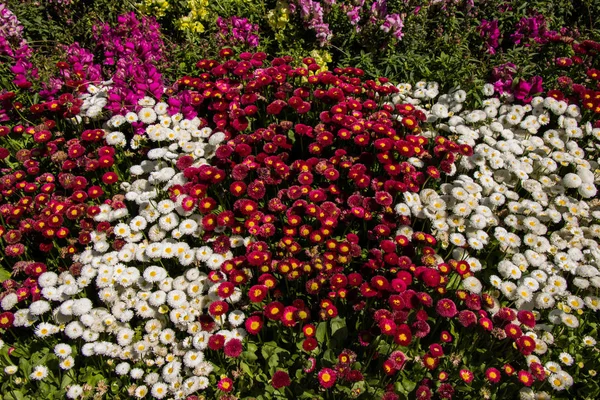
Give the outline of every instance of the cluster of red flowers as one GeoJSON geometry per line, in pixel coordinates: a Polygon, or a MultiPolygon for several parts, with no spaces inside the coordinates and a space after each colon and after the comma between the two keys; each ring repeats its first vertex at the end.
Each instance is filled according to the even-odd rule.
{"type": "MultiPolygon", "coordinates": [[[[257,69],[264,61],[262,54],[242,54],[240,61],[201,60],[197,66],[205,71],[198,77],[184,77],[178,84],[191,89],[191,98],[200,115],[211,115],[215,126],[226,133],[226,140],[218,147],[213,164],[193,168],[184,155],[176,164],[190,182],[172,188],[173,194],[189,196],[187,204],[203,213],[201,225],[215,252],[234,251],[234,258],[223,263],[220,271],[211,273],[211,280],[243,288],[251,314],[244,323],[249,335],[270,334],[276,326],[303,333],[299,345],[309,356],[328,349],[329,343],[317,336],[317,325],[340,320],[358,329],[347,343],[357,342],[359,347],[342,350],[335,365],[316,358],[315,364],[321,364],[317,378],[324,389],[340,381],[360,382],[367,371],[350,368],[353,360],[378,359],[379,369],[390,376],[403,369],[408,357],[398,349],[383,357],[375,351],[376,338],[391,336],[395,344],[409,349],[415,338],[428,338],[435,315],[456,320],[462,326],[490,333],[495,329],[493,317],[484,308],[491,310],[495,304],[489,296],[458,291],[448,283],[471,275],[468,262],[455,260],[439,261],[434,237],[422,231],[403,236],[398,229],[412,224],[410,218],[396,214],[392,208],[407,193],[417,193],[451,172],[460,155],[471,156],[472,148],[438,135],[433,141],[419,134],[424,115],[411,104],[390,105],[384,99],[398,90],[384,79],[363,81],[361,69],[345,68],[315,74],[314,59],[303,59],[304,67],[291,67],[289,58],[275,58],[269,67],[257,69]],[[234,234],[252,238],[245,248],[231,248],[225,238],[234,234]]],[[[445,355],[441,344],[433,342],[422,359],[424,370],[434,370],[445,355]]],[[[228,304],[215,302],[208,318],[217,317],[228,304]]],[[[526,355],[527,339],[515,339],[522,353],[526,355]]],[[[216,334],[210,349],[223,348],[216,334]]],[[[452,342],[449,332],[442,333],[442,343],[452,342]]],[[[445,393],[453,390],[451,385],[440,390],[445,393]]],[[[533,322],[532,315],[518,318],[533,322]]],[[[427,388],[434,383],[424,381],[427,388]]]]}
{"type": "MultiPolygon", "coordinates": [[[[112,232],[110,222],[95,222],[93,217],[100,213],[100,205],[117,189],[118,175],[114,172],[116,159],[115,149],[104,142],[105,131],[101,129],[85,129],[85,123],[75,128],[69,118],[79,114],[82,101],[77,95],[88,87],[69,63],[62,62],[57,65],[61,71],[70,71],[71,78],[61,83],[61,87],[53,91],[56,97],[41,95],[46,101],[28,106],[18,101],[19,93],[9,92],[2,94],[2,106],[4,114],[4,125],[0,126],[0,210],[0,242],[3,248],[2,265],[4,270],[12,272],[12,279],[4,281],[0,298],[11,292],[16,293],[20,301],[40,299],[40,291],[35,280],[47,269],[68,268],[74,276],[78,276],[80,266],[69,261],[70,257],[83,249],[91,240],[90,233],[95,230],[106,232],[112,232]]],[[[112,200],[106,200],[114,208],[125,207],[122,196],[117,196],[112,200]]],[[[12,325],[12,313],[4,313],[2,327],[12,325]]]]}
{"type": "MultiPolygon", "coordinates": [[[[41,126],[26,128],[18,125],[11,130],[5,126],[0,127],[0,135],[31,135],[35,139],[31,148],[22,148],[15,152],[13,168],[1,170],[0,187],[3,202],[0,206],[0,212],[5,223],[0,229],[3,239],[7,244],[5,251],[6,257],[18,257],[24,255],[25,247],[21,240],[25,234],[36,243],[39,251],[47,253],[53,250],[60,251],[62,256],[73,254],[78,250],[77,245],[86,245],[90,239],[89,233],[95,229],[106,231],[111,226],[107,223],[95,223],[92,218],[100,212],[99,205],[105,193],[104,187],[118,182],[118,175],[112,171],[115,152],[114,148],[104,145],[102,139],[104,134],[103,130],[87,130],[82,133],[80,139],[69,139],[58,136],[50,141],[55,122],[47,121],[41,126]],[[42,136],[49,140],[41,140],[42,136]]],[[[121,208],[114,201],[112,207],[121,208]]]]}
{"type": "Polygon", "coordinates": [[[559,89],[549,90],[547,95],[571,104],[579,104],[583,110],[589,110],[591,113],[589,120],[596,120],[593,127],[597,128],[600,127],[600,95],[600,70],[596,68],[597,64],[598,55],[600,55],[600,43],[592,40],[585,40],[581,42],[571,41],[570,46],[575,55],[568,57],[560,57],[556,58],[555,62],[558,67],[564,70],[564,74],[557,78],[559,89]]]}

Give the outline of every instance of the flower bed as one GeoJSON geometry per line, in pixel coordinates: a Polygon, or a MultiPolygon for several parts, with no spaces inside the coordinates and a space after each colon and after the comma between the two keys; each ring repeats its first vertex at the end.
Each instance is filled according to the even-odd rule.
{"type": "MultiPolygon", "coordinates": [[[[6,7],[0,14],[13,28],[2,32],[2,54],[10,68],[2,77],[14,86],[1,92],[0,161],[0,232],[3,255],[0,300],[0,363],[5,371],[0,386],[6,398],[145,398],[204,399],[467,398],[596,398],[599,390],[593,379],[599,366],[597,342],[599,266],[598,140],[597,42],[567,40],[566,33],[549,33],[542,16],[520,19],[511,41],[569,42],[555,60],[564,73],[554,79],[520,77],[514,64],[499,65],[477,95],[441,82],[396,83],[385,77],[372,78],[361,67],[328,67],[317,57],[273,56],[259,50],[239,51],[226,44],[255,48],[264,38],[249,20],[236,17],[220,18],[217,23],[221,48],[217,56],[196,60],[193,71],[170,84],[163,72],[171,63],[157,23],[130,13],[94,29],[95,51],[71,43],[50,78],[41,80],[19,22],[6,7]]],[[[318,35],[324,33],[320,2],[300,3],[300,15],[318,35]]],[[[499,47],[496,22],[484,21],[479,29],[492,53],[499,47]]],[[[389,33],[401,39],[402,25],[388,18],[383,2],[370,11],[384,19],[389,33]]]]}

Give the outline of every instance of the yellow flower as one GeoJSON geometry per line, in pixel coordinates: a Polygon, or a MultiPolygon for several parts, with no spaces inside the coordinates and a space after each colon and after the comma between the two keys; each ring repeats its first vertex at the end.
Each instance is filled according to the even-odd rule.
{"type": "Polygon", "coordinates": [[[154,16],[158,18],[165,16],[166,12],[170,6],[167,0],[142,0],[142,2],[137,4],[138,7],[143,14],[150,15],[154,16]]]}
{"type": "Polygon", "coordinates": [[[284,1],[278,1],[275,9],[271,10],[267,13],[267,20],[269,24],[272,28],[276,30],[283,30],[289,21],[289,16],[290,12],[288,3],[284,1]]]}

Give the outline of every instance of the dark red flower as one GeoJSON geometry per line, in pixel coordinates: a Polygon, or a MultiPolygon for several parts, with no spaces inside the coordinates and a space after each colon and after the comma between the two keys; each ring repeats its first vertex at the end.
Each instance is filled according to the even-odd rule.
{"type": "Polygon", "coordinates": [[[225,344],[224,348],[224,352],[227,357],[238,358],[241,353],[243,349],[242,343],[239,339],[235,338],[231,338],[225,344]]]}
{"type": "Polygon", "coordinates": [[[0,314],[0,328],[7,329],[11,328],[14,320],[14,316],[13,313],[7,311],[0,314]]]}
{"type": "Polygon", "coordinates": [[[411,343],[412,339],[412,333],[409,326],[405,324],[400,324],[402,325],[398,325],[394,334],[394,341],[395,343],[403,346],[407,346],[411,343]]]}
{"type": "Polygon", "coordinates": [[[424,385],[422,385],[417,388],[416,395],[416,399],[419,400],[430,400],[432,396],[432,394],[431,390],[428,386],[424,385]]]}
{"type": "Polygon", "coordinates": [[[224,336],[219,334],[215,334],[210,336],[208,342],[208,346],[210,349],[215,351],[223,348],[225,344],[225,338],[224,336]]]}
{"type": "Polygon", "coordinates": [[[534,339],[528,336],[524,335],[516,339],[516,343],[517,347],[522,354],[524,355],[528,355],[532,354],[536,347],[536,344],[534,339]]]}
{"type": "Polygon", "coordinates": [[[445,383],[441,384],[437,391],[438,395],[443,399],[451,399],[454,394],[455,391],[452,385],[448,383],[445,383]]]}
{"type": "Polygon", "coordinates": [[[229,306],[226,302],[222,301],[215,301],[211,303],[209,307],[209,311],[210,315],[215,316],[220,316],[228,312],[229,306]]]}
{"type": "Polygon", "coordinates": [[[225,377],[220,379],[217,385],[218,389],[225,392],[229,392],[233,390],[233,381],[229,378],[225,377]]]}
{"type": "Polygon", "coordinates": [[[276,389],[280,389],[280,388],[289,386],[291,383],[290,378],[287,372],[283,371],[276,371],[273,376],[271,382],[272,380],[272,386],[276,389]]]}
{"type": "Polygon", "coordinates": [[[276,302],[269,303],[265,308],[264,314],[268,319],[275,320],[279,320],[283,314],[285,308],[283,304],[281,302],[275,301],[276,302]]]}
{"type": "Polygon", "coordinates": [[[318,344],[317,340],[313,337],[308,337],[310,338],[306,338],[302,343],[303,349],[308,352],[309,352],[317,348],[318,344]]]}
{"type": "Polygon", "coordinates": [[[531,311],[524,310],[520,310],[517,314],[517,319],[524,325],[530,328],[534,328],[536,323],[534,315],[531,311]]]}

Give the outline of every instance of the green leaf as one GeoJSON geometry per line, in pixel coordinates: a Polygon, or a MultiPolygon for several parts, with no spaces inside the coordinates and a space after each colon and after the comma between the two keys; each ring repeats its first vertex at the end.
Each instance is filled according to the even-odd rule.
{"type": "Polygon", "coordinates": [[[256,350],[257,352],[258,348],[256,344],[249,342],[246,347],[248,349],[242,353],[242,359],[246,360],[247,361],[255,361],[259,358],[256,354],[256,350]]]}
{"type": "Polygon", "coordinates": [[[346,327],[346,323],[344,318],[337,316],[331,320],[331,327],[332,335],[335,335],[337,331],[346,327]]]}
{"type": "Polygon", "coordinates": [[[395,381],[394,386],[395,391],[403,394],[406,395],[408,394],[408,391],[406,390],[401,382],[396,382],[395,381]]]}
{"type": "Polygon", "coordinates": [[[292,143],[292,144],[295,143],[296,139],[294,131],[290,130],[288,132],[288,137],[292,143]]]}
{"type": "Polygon", "coordinates": [[[243,362],[241,362],[240,365],[241,369],[250,377],[252,378],[254,374],[253,373],[249,365],[243,362]]]}
{"type": "Polygon", "coordinates": [[[402,381],[402,385],[406,390],[406,391],[410,393],[411,392],[415,389],[416,386],[416,382],[414,382],[405,377],[403,377],[402,381]]]}
{"type": "Polygon", "coordinates": [[[327,326],[327,322],[320,322],[317,327],[316,332],[316,337],[319,343],[324,343],[325,338],[326,334],[327,326]]]}
{"type": "Polygon", "coordinates": [[[324,360],[328,361],[333,364],[337,363],[337,359],[333,350],[329,349],[325,351],[322,357],[324,360]]]}
{"type": "Polygon", "coordinates": [[[323,399],[323,397],[318,395],[312,390],[308,391],[305,391],[301,394],[299,398],[302,399],[319,400],[323,399]]]}
{"type": "Polygon", "coordinates": [[[256,380],[259,382],[266,382],[270,379],[263,373],[260,374],[256,376],[256,380]]]}
{"type": "Polygon", "coordinates": [[[5,268],[0,267],[0,282],[2,282],[8,279],[10,279],[11,275],[12,274],[4,269],[5,268]]]}
{"type": "Polygon", "coordinates": [[[348,330],[346,324],[346,322],[344,318],[337,317],[331,320],[332,340],[336,343],[332,344],[335,346],[343,344],[348,336],[348,330]]]}
{"type": "Polygon", "coordinates": [[[242,355],[242,359],[247,361],[252,362],[256,361],[258,358],[258,357],[255,352],[251,351],[243,351],[241,357],[242,355]]]}
{"type": "Polygon", "coordinates": [[[25,398],[23,394],[19,391],[12,390],[4,394],[4,399],[9,400],[24,400],[25,398]]]}
{"type": "Polygon", "coordinates": [[[60,388],[64,390],[67,386],[72,384],[73,383],[73,379],[67,374],[64,374],[62,378],[62,381],[60,385],[60,388]]]}
{"type": "Polygon", "coordinates": [[[276,353],[278,348],[277,343],[273,341],[271,341],[263,344],[261,351],[262,356],[266,359],[270,358],[271,356],[272,355],[276,353]]]}
{"type": "Polygon", "coordinates": [[[279,356],[278,358],[277,354],[273,354],[268,360],[268,365],[273,368],[275,368],[280,364],[279,361],[279,356]]]}

